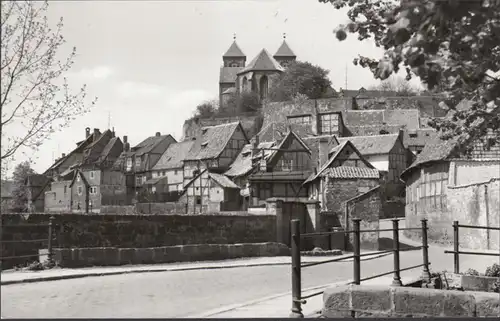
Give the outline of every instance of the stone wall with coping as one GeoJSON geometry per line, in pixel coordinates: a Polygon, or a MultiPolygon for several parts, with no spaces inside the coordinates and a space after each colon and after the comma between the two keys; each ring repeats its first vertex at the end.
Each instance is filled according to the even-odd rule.
{"type": "Polygon", "coordinates": [[[286,245],[272,242],[265,243],[227,244],[199,244],[144,248],[122,248],[110,247],[66,249],[58,248],[54,249],[54,260],[59,266],[67,268],[77,268],[95,266],[114,266],[132,264],[153,264],[183,262],[192,262],[212,260],[221,260],[251,257],[290,256],[290,250],[286,245]]]}
{"type": "Polygon", "coordinates": [[[350,317],[353,310],[355,317],[472,317],[491,317],[500,316],[500,302],[498,293],[474,292],[469,292],[406,287],[373,286],[363,285],[346,285],[326,289],[323,295],[323,303],[322,316],[327,318],[350,317]]]}

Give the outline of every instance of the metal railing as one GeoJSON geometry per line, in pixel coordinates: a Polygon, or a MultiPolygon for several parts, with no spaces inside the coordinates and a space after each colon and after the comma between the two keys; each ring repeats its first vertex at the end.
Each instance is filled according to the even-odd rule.
{"type": "MultiPolygon", "coordinates": [[[[47,257],[49,264],[53,263],[53,252],[54,230],[54,222],[55,217],[51,216],[47,224],[28,224],[30,223],[20,224],[2,225],[2,229],[5,230],[9,228],[19,228],[48,227],[48,238],[38,239],[12,240],[1,240],[1,244],[38,243],[42,244],[45,243],[47,244],[47,257]]],[[[0,257],[0,262],[18,259],[23,259],[39,257],[39,253],[34,254],[28,254],[18,255],[4,256],[0,257]]],[[[2,232],[3,237],[4,232],[2,232]]]]}
{"type": "Polygon", "coordinates": [[[483,229],[488,231],[493,230],[500,231],[500,227],[479,226],[467,225],[463,225],[459,224],[459,221],[453,221],[453,243],[454,247],[453,251],[444,250],[444,253],[449,254],[451,253],[454,254],[454,273],[458,274],[460,270],[459,254],[473,255],[494,256],[499,256],[500,258],[500,253],[477,252],[477,251],[472,252],[470,251],[459,251],[459,228],[478,229],[483,229]]]}
{"type": "Polygon", "coordinates": [[[421,227],[413,228],[399,228],[399,219],[392,219],[393,226],[392,229],[360,230],[360,225],[361,219],[352,219],[354,229],[347,231],[317,232],[300,234],[300,220],[292,220],[291,224],[292,280],[292,307],[290,317],[303,318],[302,308],[302,304],[306,304],[306,299],[322,294],[325,291],[319,291],[302,297],[301,280],[301,269],[304,268],[322,264],[342,261],[353,258],[353,281],[347,284],[354,284],[358,285],[363,281],[365,281],[388,275],[393,274],[393,286],[402,286],[400,272],[416,268],[423,267],[423,277],[426,281],[430,281],[429,261],[427,235],[427,219],[421,220],[421,227]],[[343,233],[346,235],[353,234],[353,254],[349,256],[343,257],[305,264],[301,264],[301,239],[304,238],[336,234],[343,233]],[[361,257],[389,253],[393,253],[394,270],[388,272],[364,278],[361,278],[361,257]],[[393,231],[393,249],[361,254],[361,233],[378,232],[384,232],[387,231],[393,231]],[[400,249],[399,238],[399,232],[405,230],[421,230],[422,236],[422,246],[414,247],[407,249],[400,249]],[[404,268],[400,268],[400,251],[410,250],[422,249],[423,259],[423,263],[418,265],[404,268]]]}

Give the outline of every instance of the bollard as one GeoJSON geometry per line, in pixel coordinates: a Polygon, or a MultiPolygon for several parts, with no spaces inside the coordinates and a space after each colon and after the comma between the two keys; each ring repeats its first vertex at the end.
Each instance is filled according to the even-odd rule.
{"type": "Polygon", "coordinates": [[[292,266],[292,307],[290,317],[295,318],[304,318],[302,311],[301,304],[301,269],[300,246],[300,220],[291,220],[291,244],[292,266]]]}
{"type": "Polygon", "coordinates": [[[427,229],[427,222],[426,218],[421,220],[422,236],[422,244],[423,262],[424,266],[423,267],[423,279],[429,282],[431,278],[430,274],[429,265],[428,244],[427,229]]]}
{"type": "Polygon", "coordinates": [[[53,262],[53,248],[52,244],[53,236],[53,226],[54,216],[52,216],[49,218],[48,229],[48,245],[47,243],[48,251],[48,263],[50,266],[53,262]]]}
{"type": "Polygon", "coordinates": [[[400,253],[399,232],[399,223],[398,219],[393,219],[392,224],[393,222],[393,247],[394,253],[393,251],[394,269],[394,278],[392,284],[394,286],[402,286],[402,284],[400,274],[400,253]]]}
{"type": "Polygon", "coordinates": [[[454,220],[453,225],[453,231],[454,251],[454,274],[458,274],[460,269],[459,268],[459,222],[454,220]]]}
{"type": "Polygon", "coordinates": [[[353,278],[354,284],[359,285],[360,283],[360,228],[360,223],[361,219],[357,219],[352,219],[353,223],[353,232],[354,236],[353,241],[353,257],[354,255],[353,260],[354,265],[353,270],[353,278]]]}

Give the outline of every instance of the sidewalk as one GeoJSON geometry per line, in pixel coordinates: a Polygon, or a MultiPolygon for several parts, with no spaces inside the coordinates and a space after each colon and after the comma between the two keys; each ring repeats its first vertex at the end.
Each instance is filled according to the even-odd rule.
{"type": "MultiPolygon", "coordinates": [[[[274,318],[279,317],[284,318],[288,318],[291,311],[292,301],[291,292],[269,297],[239,305],[224,307],[220,309],[207,312],[201,315],[191,316],[189,318],[274,318]]],[[[305,318],[316,318],[320,316],[321,311],[323,304],[323,295],[319,294],[315,296],[307,299],[307,303],[302,305],[302,312],[305,318]]],[[[321,286],[302,290],[302,295],[305,296],[322,291],[329,287],[344,285],[352,281],[349,280],[321,286]]],[[[362,285],[390,285],[392,282],[392,277],[383,277],[363,282],[362,285]]],[[[419,279],[420,274],[413,272],[413,274],[408,274],[402,277],[403,285],[419,279]]]]}
{"type": "MultiPolygon", "coordinates": [[[[74,269],[62,268],[56,268],[48,270],[36,271],[21,270],[21,271],[9,270],[1,272],[1,285],[47,281],[70,279],[84,277],[114,275],[132,273],[145,273],[175,271],[197,270],[202,269],[214,269],[280,265],[291,265],[291,257],[286,256],[280,257],[267,257],[247,258],[219,261],[192,262],[149,265],[129,265],[113,267],[94,267],[74,269]]],[[[310,256],[302,256],[302,263],[308,263],[322,261],[338,257],[348,257],[352,253],[347,253],[339,256],[320,256],[316,257],[310,256]]],[[[368,260],[388,255],[387,253],[380,255],[368,255],[361,260],[368,260]]],[[[347,262],[352,261],[352,259],[348,258],[340,262],[347,262]]]]}

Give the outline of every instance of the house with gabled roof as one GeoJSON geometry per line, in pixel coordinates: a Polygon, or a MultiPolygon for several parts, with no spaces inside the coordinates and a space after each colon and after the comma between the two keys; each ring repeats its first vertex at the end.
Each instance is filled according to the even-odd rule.
{"type": "Polygon", "coordinates": [[[81,160],[75,163],[63,172],[50,184],[50,188],[46,191],[44,196],[45,202],[45,210],[48,212],[67,212],[71,211],[100,213],[101,206],[108,205],[124,205],[126,201],[125,176],[122,172],[113,171],[112,167],[124,149],[124,145],[119,137],[116,137],[114,130],[108,130],[102,133],[99,131],[94,132],[92,142],[83,148],[81,160]],[[81,188],[74,188],[76,178],[84,183],[81,188]]]}
{"type": "Polygon", "coordinates": [[[312,152],[308,145],[296,134],[290,129],[285,137],[262,164],[257,171],[250,175],[249,179],[253,192],[253,205],[261,205],[265,204],[267,199],[274,198],[287,202],[294,201],[298,202],[307,200],[307,190],[302,188],[302,184],[305,180],[313,172],[314,162],[312,158],[312,152]]]}
{"type": "Polygon", "coordinates": [[[123,172],[125,174],[127,193],[130,197],[135,197],[139,192],[145,188],[144,184],[150,179],[152,178],[152,170],[163,154],[171,144],[176,143],[176,140],[170,134],[162,135],[159,131],[153,136],[149,137],[130,149],[126,148],[117,160],[113,166],[114,170],[123,172]]]}
{"type": "Polygon", "coordinates": [[[145,183],[151,186],[151,192],[156,192],[162,190],[165,192],[176,191],[182,191],[184,186],[184,169],[183,171],[184,162],[195,141],[193,140],[188,140],[171,144],[162,155],[157,163],[152,169],[152,178],[145,183]]]}
{"type": "Polygon", "coordinates": [[[212,172],[205,168],[188,182],[184,187],[184,193],[181,197],[181,199],[187,200],[187,212],[191,214],[212,212],[229,211],[239,211],[241,206],[240,188],[230,178],[223,174],[212,172]]]}
{"type": "MultiPolygon", "coordinates": [[[[448,237],[453,233],[452,222],[458,220],[461,224],[491,226],[499,227],[500,209],[500,148],[498,144],[490,145],[483,140],[470,141],[461,146],[456,138],[446,140],[436,137],[427,143],[416,159],[401,175],[401,179],[406,183],[406,227],[417,227],[420,223],[420,219],[425,218],[429,220],[429,226],[434,226],[433,233],[428,236],[432,239],[437,240],[448,237]]],[[[490,235],[476,231],[460,230],[460,238],[468,241],[468,247],[483,249],[499,249],[499,232],[491,231],[490,235]]],[[[492,138],[496,136],[490,131],[485,138],[492,138]]]]}
{"type": "Polygon", "coordinates": [[[319,201],[322,210],[335,213],[343,213],[343,203],[350,199],[366,192],[380,184],[380,172],[369,162],[364,157],[351,141],[345,140],[338,145],[331,149],[327,160],[316,172],[312,174],[305,180],[304,185],[307,189],[309,198],[319,201]]]}
{"type": "Polygon", "coordinates": [[[211,173],[220,174],[224,173],[234,161],[242,149],[249,141],[244,130],[240,122],[235,122],[202,128],[202,134],[193,139],[192,145],[184,160],[183,174],[184,180],[184,189],[186,192],[183,198],[188,204],[188,210],[197,206],[201,209],[207,207],[207,199],[197,192],[195,188],[187,188],[188,185],[193,186],[193,180],[206,170],[208,170],[207,175],[211,173]]]}

